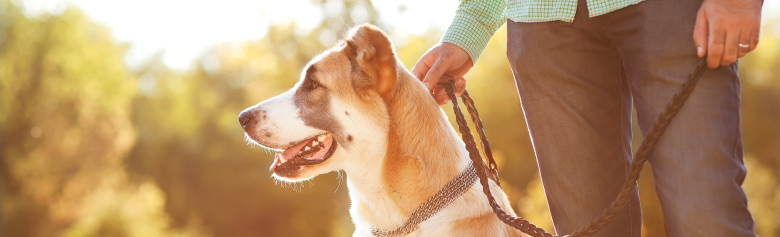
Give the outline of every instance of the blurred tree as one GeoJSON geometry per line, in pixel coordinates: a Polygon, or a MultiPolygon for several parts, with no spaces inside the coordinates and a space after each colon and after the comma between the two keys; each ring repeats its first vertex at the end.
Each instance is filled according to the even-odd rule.
{"type": "Polygon", "coordinates": [[[130,118],[130,103],[136,92],[135,77],[126,70],[123,59],[125,46],[116,46],[112,41],[109,31],[88,21],[77,9],[69,8],[59,16],[43,15],[36,18],[26,18],[17,6],[2,0],[2,40],[0,44],[0,82],[2,151],[0,170],[2,177],[2,236],[193,236],[195,232],[167,231],[167,216],[162,210],[162,193],[152,182],[130,183],[123,167],[123,159],[135,142],[136,133],[130,118]]]}
{"type": "Polygon", "coordinates": [[[19,9],[10,4],[4,15],[5,30],[0,59],[2,86],[2,131],[3,165],[1,165],[5,190],[3,194],[3,205],[6,223],[4,230],[9,236],[50,236],[60,231],[77,218],[80,204],[93,188],[101,183],[101,165],[120,164],[123,155],[133,144],[135,134],[129,121],[126,108],[134,91],[130,75],[125,72],[122,57],[122,49],[113,45],[107,31],[87,22],[77,10],[70,9],[60,16],[43,16],[39,19],[25,19],[19,9]]]}
{"type": "Polygon", "coordinates": [[[750,54],[739,61],[742,95],[742,124],[745,159],[748,171],[743,187],[748,197],[748,206],[756,223],[756,233],[760,236],[780,236],[780,66],[780,19],[775,16],[764,25],[758,47],[750,54]]]}
{"type": "MultiPolygon", "coordinates": [[[[348,28],[356,23],[377,23],[378,13],[369,0],[314,0],[313,4],[321,9],[324,19],[316,29],[302,29],[293,22],[272,25],[265,37],[256,41],[226,43],[215,47],[200,58],[196,68],[184,72],[171,70],[161,63],[162,53],[152,58],[137,71],[129,72],[123,61],[126,46],[112,42],[109,31],[87,20],[78,10],[71,8],[56,16],[27,17],[11,0],[0,0],[0,205],[0,236],[349,236],[354,229],[348,215],[349,201],[340,173],[325,174],[309,183],[276,186],[267,169],[273,156],[247,144],[236,118],[240,110],[287,90],[297,82],[301,68],[315,55],[333,45],[348,28]]],[[[499,165],[503,182],[517,213],[547,229],[552,230],[543,190],[536,169],[532,146],[525,127],[511,72],[505,58],[506,33],[503,28],[493,38],[475,68],[467,75],[468,89],[478,106],[499,165]]],[[[779,76],[780,41],[773,31],[765,30],[759,48],[740,61],[743,96],[743,125],[746,159],[749,171],[744,185],[759,236],[780,236],[780,156],[780,87],[779,76]]],[[[664,236],[663,223],[650,172],[644,172],[640,182],[646,236],[664,236]]],[[[399,57],[409,69],[442,33],[433,31],[423,35],[404,36],[397,48],[399,57]]],[[[635,132],[634,146],[641,142],[641,133],[635,132]]],[[[442,107],[452,119],[450,105],[442,107]]],[[[772,22],[764,28],[778,28],[772,22]]]]}
{"type": "Polygon", "coordinates": [[[326,47],[332,46],[336,41],[341,39],[341,35],[353,25],[364,23],[370,23],[376,25],[379,16],[378,11],[374,8],[373,3],[369,0],[311,0],[312,3],[322,11],[324,18],[320,25],[309,33],[315,41],[326,47]]]}

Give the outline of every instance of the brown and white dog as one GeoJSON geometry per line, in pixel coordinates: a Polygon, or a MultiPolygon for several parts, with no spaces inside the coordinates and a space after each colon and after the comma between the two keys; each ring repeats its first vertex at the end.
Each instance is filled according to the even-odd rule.
{"type": "MultiPolygon", "coordinates": [[[[244,110],[238,117],[248,139],[264,147],[279,151],[271,166],[275,178],[287,182],[299,182],[327,172],[344,170],[347,175],[347,182],[352,203],[350,213],[356,228],[355,236],[371,236],[370,228],[374,226],[383,230],[391,230],[404,224],[414,210],[467,168],[469,159],[464,145],[440,108],[418,79],[406,70],[395,54],[395,49],[387,35],[376,27],[366,24],[352,28],[343,42],[314,58],[304,70],[298,83],[289,91],[244,110]]],[[[502,223],[491,210],[478,181],[467,191],[431,218],[419,224],[419,228],[407,236],[522,236],[522,233],[502,223]]],[[[500,188],[490,181],[492,192],[503,209],[513,214],[511,206],[500,188]]]]}

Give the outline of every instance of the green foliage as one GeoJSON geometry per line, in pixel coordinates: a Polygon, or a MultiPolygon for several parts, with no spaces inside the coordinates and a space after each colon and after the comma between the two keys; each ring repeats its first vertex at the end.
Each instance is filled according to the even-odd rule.
{"type": "Polygon", "coordinates": [[[766,30],[762,32],[761,42],[755,51],[740,61],[740,73],[742,89],[742,126],[746,165],[749,170],[743,187],[748,197],[748,206],[756,222],[756,233],[760,236],[780,236],[780,191],[780,79],[780,38],[780,19],[774,18],[763,28],[776,30],[766,30]]]}
{"type": "MultiPolygon", "coordinates": [[[[331,173],[318,177],[311,182],[289,187],[274,182],[266,168],[271,164],[272,156],[247,144],[236,118],[241,110],[289,89],[298,79],[301,69],[313,56],[331,46],[347,28],[355,23],[376,22],[376,11],[369,1],[345,1],[340,10],[328,15],[320,26],[310,31],[301,31],[293,22],[272,26],[261,40],[221,44],[201,57],[197,68],[184,72],[170,70],[162,64],[161,55],[151,59],[137,71],[130,71],[123,62],[126,46],[113,43],[109,31],[89,21],[74,7],[59,15],[29,18],[7,0],[0,0],[0,155],[0,236],[348,236],[354,229],[348,215],[349,201],[342,174],[331,173]]],[[[479,108],[499,166],[503,182],[517,213],[551,231],[552,226],[510,69],[505,57],[506,32],[503,28],[493,39],[472,71],[467,75],[468,89],[479,108]]],[[[780,56],[780,38],[765,30],[760,47],[740,62],[743,96],[743,126],[748,176],[744,185],[760,236],[778,236],[780,213],[780,156],[780,87],[778,63],[780,56]]],[[[663,224],[650,173],[644,172],[640,182],[646,236],[664,236],[663,224]]],[[[400,58],[409,69],[442,33],[431,32],[425,35],[405,37],[403,45],[396,45],[400,58]]],[[[327,8],[330,1],[314,1],[315,6],[327,8]]],[[[635,135],[635,148],[642,139],[638,131],[635,135]]],[[[444,110],[452,117],[450,105],[444,110]]]]}
{"type": "Polygon", "coordinates": [[[2,236],[176,236],[177,231],[167,231],[167,215],[161,210],[163,194],[152,182],[134,183],[129,181],[123,164],[128,152],[135,144],[137,134],[130,118],[132,101],[137,94],[135,77],[125,67],[123,60],[125,46],[116,46],[111,40],[110,31],[88,21],[78,9],[71,8],[58,16],[24,17],[18,8],[4,1],[3,28],[3,41],[0,45],[0,76],[2,104],[0,119],[2,123],[2,186],[2,236]]]}

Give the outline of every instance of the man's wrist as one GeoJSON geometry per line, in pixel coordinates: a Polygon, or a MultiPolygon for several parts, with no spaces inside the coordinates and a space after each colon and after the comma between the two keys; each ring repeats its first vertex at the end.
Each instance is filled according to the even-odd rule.
{"type": "Polygon", "coordinates": [[[462,49],[467,53],[468,53],[473,63],[475,63],[490,40],[491,37],[494,32],[486,27],[476,19],[464,14],[457,14],[442,38],[440,42],[454,44],[462,49]]]}

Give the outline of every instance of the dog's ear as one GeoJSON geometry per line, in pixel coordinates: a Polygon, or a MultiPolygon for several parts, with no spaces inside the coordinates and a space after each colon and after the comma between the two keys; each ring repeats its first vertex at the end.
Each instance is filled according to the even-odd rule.
{"type": "Polygon", "coordinates": [[[346,45],[344,49],[352,64],[353,84],[357,90],[368,89],[373,89],[385,99],[392,98],[397,77],[396,66],[397,64],[394,47],[386,34],[378,28],[369,24],[362,24],[352,28],[347,35],[345,41],[346,45]]]}

